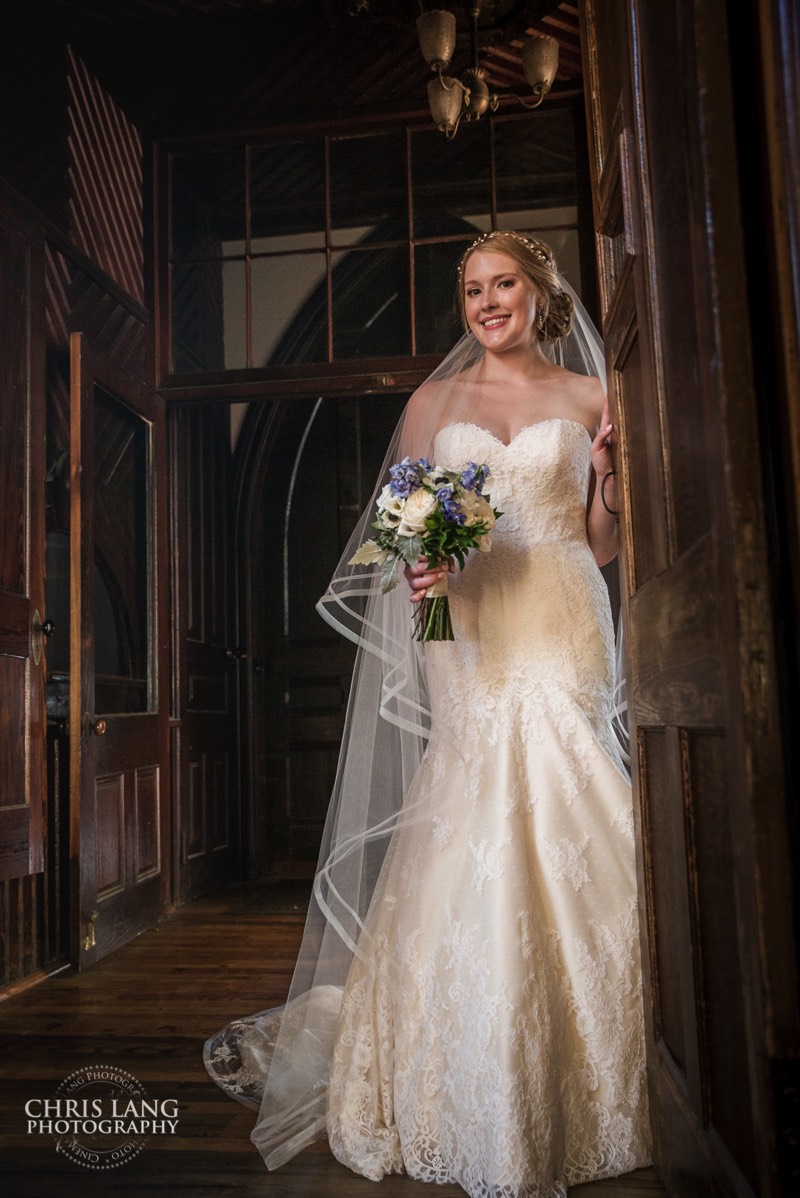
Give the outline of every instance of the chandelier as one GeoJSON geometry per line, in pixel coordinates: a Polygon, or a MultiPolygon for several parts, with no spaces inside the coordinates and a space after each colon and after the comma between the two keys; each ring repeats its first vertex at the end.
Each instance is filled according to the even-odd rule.
{"type": "MultiPolygon", "coordinates": [[[[421,52],[436,76],[428,85],[428,97],[431,114],[436,127],[450,139],[454,138],[461,120],[477,120],[488,111],[497,111],[500,96],[490,92],[485,73],[479,62],[478,27],[483,0],[467,0],[464,9],[470,23],[470,50],[471,64],[458,78],[444,73],[449,67],[456,43],[457,21],[454,13],[446,10],[423,11],[417,19],[417,29],[421,52]]],[[[551,89],[558,67],[559,48],[557,40],[547,35],[532,34],[526,39],[521,52],[523,72],[534,98],[530,99],[508,92],[526,108],[537,108],[551,89]]]]}

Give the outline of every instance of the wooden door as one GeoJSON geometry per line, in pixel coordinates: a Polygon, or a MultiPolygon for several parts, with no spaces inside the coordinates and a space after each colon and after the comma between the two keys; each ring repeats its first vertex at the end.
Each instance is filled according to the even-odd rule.
{"type": "Polygon", "coordinates": [[[744,243],[736,205],[740,184],[733,135],[732,83],[726,53],[726,5],[712,0],[673,0],[655,5],[633,0],[583,0],[583,27],[595,209],[609,383],[619,436],[617,463],[621,483],[623,605],[629,640],[628,668],[639,842],[651,1102],[657,1164],[672,1195],[778,1195],[775,1117],[769,1079],[778,1028],[785,1039],[797,1019],[787,842],[786,799],[782,772],[756,405],[750,363],[744,243]]]}
{"type": "Polygon", "coordinates": [[[249,873],[281,877],[312,877],[337,766],[355,651],[353,644],[331,629],[315,609],[373,487],[392,432],[407,395],[370,395],[337,398],[291,399],[255,413],[240,437],[243,449],[239,467],[251,490],[245,513],[247,565],[242,625],[249,655],[244,663],[246,726],[250,735],[247,755],[250,798],[246,813],[249,873]]]}
{"type": "Polygon", "coordinates": [[[0,553],[0,879],[5,880],[40,872],[43,868],[43,813],[46,736],[42,631],[44,620],[44,341],[43,337],[44,251],[42,230],[20,215],[5,198],[0,198],[0,449],[0,508],[5,530],[0,553]]]}
{"type": "Polygon", "coordinates": [[[173,407],[168,411],[173,593],[172,760],[173,798],[176,817],[175,872],[176,901],[183,904],[240,875],[238,870],[240,842],[237,675],[247,664],[246,649],[235,641],[232,630],[236,591],[229,531],[232,525],[230,487],[230,429],[228,405],[207,403],[173,407]]]}
{"type": "Polygon", "coordinates": [[[169,899],[168,707],[166,595],[164,424],[162,402],[99,353],[79,332],[71,336],[71,622],[70,719],[71,773],[71,856],[74,873],[73,958],[83,968],[158,920],[169,899]]]}

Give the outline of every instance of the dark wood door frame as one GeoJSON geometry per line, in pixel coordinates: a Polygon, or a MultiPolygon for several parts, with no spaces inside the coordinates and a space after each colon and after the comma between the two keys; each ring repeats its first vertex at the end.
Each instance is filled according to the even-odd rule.
{"type": "Polygon", "coordinates": [[[2,242],[4,270],[2,295],[3,347],[0,420],[3,438],[0,472],[6,534],[0,569],[0,668],[3,690],[0,726],[3,742],[0,752],[0,879],[14,879],[41,872],[44,867],[43,819],[45,796],[45,665],[42,626],[45,619],[44,571],[45,379],[44,336],[44,241],[41,227],[19,206],[0,192],[0,238],[2,242]]]}
{"type": "Polygon", "coordinates": [[[779,1195],[798,1192],[796,1142],[792,1161],[792,1090],[797,1093],[796,1057],[800,1043],[789,807],[781,732],[782,689],[775,657],[776,562],[768,557],[763,483],[770,466],[758,416],[763,403],[752,361],[753,317],[747,292],[749,236],[739,197],[752,186],[737,152],[728,20],[739,20],[722,0],[673,0],[655,7],[642,0],[583,0],[596,208],[610,389],[619,430],[623,558],[635,756],[641,887],[643,897],[650,1078],[657,1162],[675,1198],[705,1195],[779,1195]]]}

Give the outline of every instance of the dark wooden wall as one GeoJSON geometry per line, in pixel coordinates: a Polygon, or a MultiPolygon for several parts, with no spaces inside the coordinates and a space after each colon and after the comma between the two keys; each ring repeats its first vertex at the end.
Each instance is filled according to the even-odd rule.
{"type": "MultiPolygon", "coordinates": [[[[79,329],[122,368],[143,382],[147,372],[150,319],[144,301],[142,143],[139,131],[74,52],[43,40],[23,45],[5,80],[3,114],[6,123],[0,157],[0,185],[12,201],[41,223],[45,236],[46,468],[53,476],[47,488],[47,530],[69,529],[63,454],[69,450],[69,333],[79,329]],[[7,90],[15,80],[19,90],[12,105],[7,90]]],[[[0,884],[0,987],[13,984],[65,958],[68,950],[68,743],[62,722],[55,718],[49,721],[45,871],[0,884]]],[[[69,628],[61,627],[55,633],[66,645],[69,628]]]]}

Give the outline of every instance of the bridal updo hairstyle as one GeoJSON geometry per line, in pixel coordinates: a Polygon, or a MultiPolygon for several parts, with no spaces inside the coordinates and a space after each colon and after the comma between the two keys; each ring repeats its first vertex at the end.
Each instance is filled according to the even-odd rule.
{"type": "Polygon", "coordinates": [[[469,328],[466,316],[464,290],[464,275],[466,264],[473,253],[479,250],[503,253],[515,260],[536,287],[540,302],[535,328],[540,340],[555,341],[566,335],[571,329],[573,304],[571,296],[562,290],[559,284],[557,266],[551,248],[545,243],[512,231],[494,231],[482,235],[465,251],[458,265],[458,301],[461,318],[465,328],[469,328]]]}

